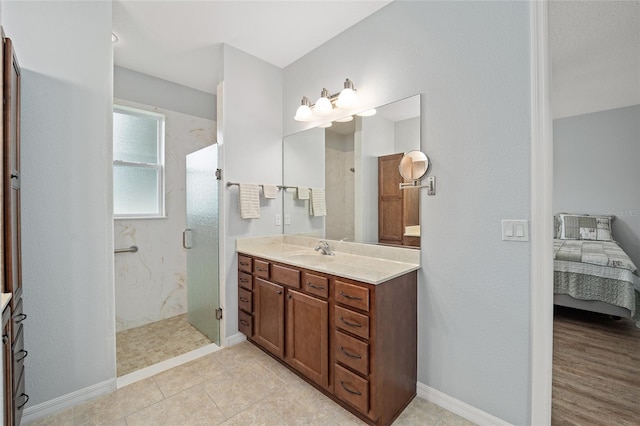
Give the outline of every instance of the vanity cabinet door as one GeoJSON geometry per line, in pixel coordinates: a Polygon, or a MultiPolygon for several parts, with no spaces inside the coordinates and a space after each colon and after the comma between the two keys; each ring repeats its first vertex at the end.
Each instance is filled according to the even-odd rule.
{"type": "Polygon", "coordinates": [[[264,280],[260,278],[254,278],[254,340],[264,348],[281,358],[284,358],[284,287],[264,280]]]}
{"type": "Polygon", "coordinates": [[[286,305],[287,309],[286,360],[289,364],[307,377],[323,387],[328,387],[329,371],[329,313],[328,302],[293,290],[287,290],[287,296],[286,305]]]}

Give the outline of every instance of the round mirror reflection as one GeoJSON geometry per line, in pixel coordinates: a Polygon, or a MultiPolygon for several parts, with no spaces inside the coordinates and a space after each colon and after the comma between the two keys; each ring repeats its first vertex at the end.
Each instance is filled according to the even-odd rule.
{"type": "Polygon", "coordinates": [[[401,160],[399,167],[399,174],[406,180],[413,180],[413,181],[421,179],[427,172],[429,167],[429,159],[423,152],[415,150],[416,151],[411,151],[405,154],[401,160]]]}

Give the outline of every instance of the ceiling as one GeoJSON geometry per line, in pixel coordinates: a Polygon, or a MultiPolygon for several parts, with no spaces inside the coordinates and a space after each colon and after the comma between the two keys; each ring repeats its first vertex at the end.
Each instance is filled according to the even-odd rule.
{"type": "MultiPolygon", "coordinates": [[[[271,0],[249,1],[236,0],[224,1],[167,1],[113,0],[113,29],[120,39],[114,46],[115,65],[214,94],[219,77],[218,68],[219,46],[225,43],[283,68],[351,26],[388,4],[389,0],[325,1],[275,1],[271,0]]],[[[552,104],[554,118],[570,116],[631,105],[640,104],[640,1],[568,1],[552,0],[549,5],[549,35],[552,70],[552,104]]]]}
{"type": "Polygon", "coordinates": [[[220,44],[225,43],[282,68],[288,65],[386,5],[391,0],[323,1],[238,1],[165,1],[113,0],[113,30],[120,40],[114,46],[114,59],[115,65],[214,94],[219,80],[218,61],[220,44]]]}
{"type": "Polygon", "coordinates": [[[554,0],[549,3],[549,37],[552,69],[551,78],[552,84],[551,99],[554,118],[566,117],[627,106],[640,104],[640,1],[560,1],[554,0]]]}

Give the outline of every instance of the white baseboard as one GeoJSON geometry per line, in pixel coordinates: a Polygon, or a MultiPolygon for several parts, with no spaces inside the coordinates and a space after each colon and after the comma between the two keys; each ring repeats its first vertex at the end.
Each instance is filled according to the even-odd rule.
{"type": "Polygon", "coordinates": [[[452,397],[422,383],[417,382],[417,396],[442,407],[466,419],[475,423],[480,426],[513,426],[505,421],[452,397]]]}
{"type": "Polygon", "coordinates": [[[243,334],[239,332],[236,333],[226,338],[224,346],[227,347],[233,346],[246,340],[246,336],[243,334]]]}
{"type": "Polygon", "coordinates": [[[25,408],[23,416],[22,423],[27,424],[38,420],[61,412],[67,409],[109,393],[116,389],[116,379],[114,378],[73,392],[48,401],[34,406],[25,408]]]}

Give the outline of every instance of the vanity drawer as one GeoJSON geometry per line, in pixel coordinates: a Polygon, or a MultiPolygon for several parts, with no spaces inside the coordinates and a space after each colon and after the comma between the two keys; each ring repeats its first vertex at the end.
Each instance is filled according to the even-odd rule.
{"type": "Polygon", "coordinates": [[[360,314],[338,306],[335,306],[334,310],[335,318],[335,325],[336,327],[366,339],[369,339],[369,320],[368,316],[360,314]]]}
{"type": "Polygon", "coordinates": [[[334,350],[336,362],[343,364],[364,375],[367,376],[369,372],[369,345],[366,343],[345,334],[339,331],[335,331],[335,348],[334,350]]]}
{"type": "Polygon", "coordinates": [[[252,300],[252,293],[242,288],[238,288],[238,300],[239,308],[247,312],[251,313],[253,309],[252,300]]]}
{"type": "Polygon", "coordinates": [[[253,272],[255,276],[267,279],[269,279],[269,263],[265,261],[255,259],[254,262],[254,267],[253,272]]]}
{"type": "Polygon", "coordinates": [[[334,392],[337,397],[353,406],[363,413],[367,413],[369,409],[369,382],[344,368],[336,364],[334,375],[335,383],[334,392]]]}
{"type": "Polygon", "coordinates": [[[239,287],[245,288],[251,290],[253,287],[253,283],[252,276],[248,273],[243,272],[239,272],[238,275],[238,281],[239,287]]]}
{"type": "Polygon", "coordinates": [[[249,314],[245,312],[240,310],[239,313],[239,321],[238,325],[239,331],[249,337],[253,337],[253,317],[249,314]]]}
{"type": "Polygon", "coordinates": [[[238,254],[238,269],[245,272],[250,273],[252,272],[252,258],[242,255],[238,254]]]}
{"type": "Polygon", "coordinates": [[[334,289],[334,297],[336,302],[345,305],[368,312],[369,310],[369,288],[347,283],[336,279],[334,289]]]}
{"type": "Polygon", "coordinates": [[[305,272],[303,275],[303,289],[310,293],[324,298],[328,298],[329,288],[329,279],[325,277],[305,272]]]}
{"type": "Polygon", "coordinates": [[[271,280],[275,282],[296,288],[300,288],[300,277],[301,271],[280,265],[273,264],[271,272],[271,280]]]}

